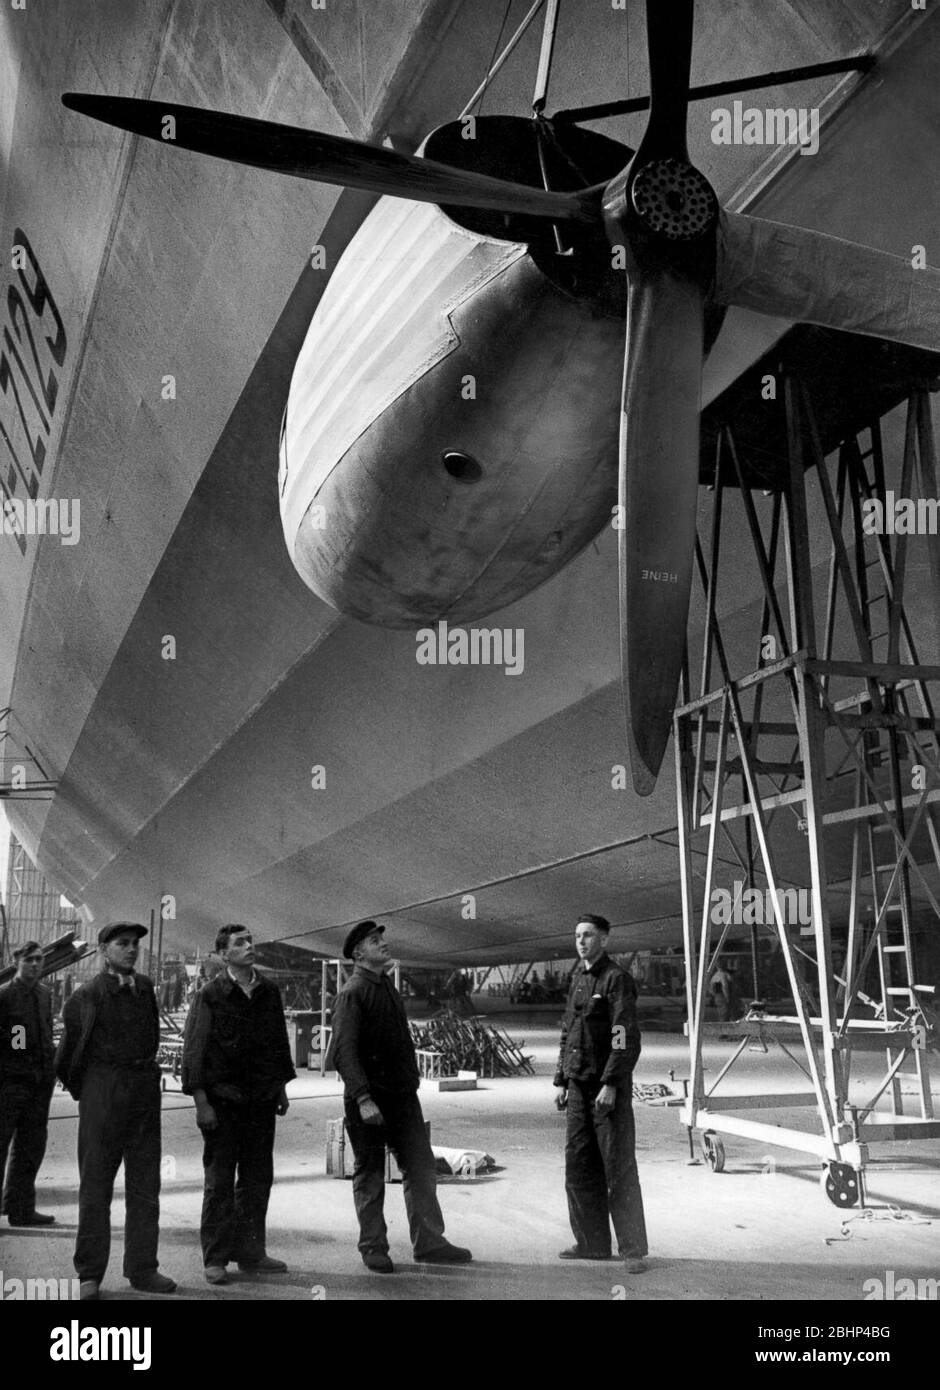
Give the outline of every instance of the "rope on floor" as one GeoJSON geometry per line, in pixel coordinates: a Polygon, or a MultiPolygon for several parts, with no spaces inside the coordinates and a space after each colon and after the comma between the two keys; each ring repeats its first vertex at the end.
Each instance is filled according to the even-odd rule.
{"type": "Polygon", "coordinates": [[[850,1228],[852,1222],[892,1221],[898,1223],[932,1225],[932,1219],[915,1215],[908,1211],[904,1211],[892,1203],[884,1208],[864,1208],[856,1213],[842,1216],[841,1235],[825,1238],[825,1244],[828,1246],[834,1243],[851,1239],[854,1233],[850,1228]]]}

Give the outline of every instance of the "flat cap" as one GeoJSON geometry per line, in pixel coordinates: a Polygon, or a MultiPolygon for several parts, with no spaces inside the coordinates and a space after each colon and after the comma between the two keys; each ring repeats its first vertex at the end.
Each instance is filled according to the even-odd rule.
{"type": "Polygon", "coordinates": [[[124,931],[134,931],[140,939],[148,934],[148,929],[140,924],[131,922],[118,922],[105,925],[99,930],[97,940],[99,946],[103,946],[114,937],[124,931]]]}
{"type": "Polygon", "coordinates": [[[385,928],[373,921],[369,920],[359,923],[350,930],[344,942],[343,953],[345,958],[352,959],[354,950],[357,944],[374,932],[384,933],[385,928]]]}

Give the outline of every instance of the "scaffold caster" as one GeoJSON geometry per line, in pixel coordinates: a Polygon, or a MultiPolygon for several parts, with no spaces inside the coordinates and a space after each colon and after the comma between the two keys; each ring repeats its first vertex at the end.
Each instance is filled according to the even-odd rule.
{"type": "Polygon", "coordinates": [[[824,1166],[821,1181],[827,1196],[834,1205],[841,1208],[855,1207],[859,1200],[859,1182],[857,1173],[850,1165],[838,1162],[831,1162],[824,1166]]]}
{"type": "Polygon", "coordinates": [[[705,1131],[702,1137],[702,1147],[704,1159],[713,1172],[723,1172],[725,1165],[725,1151],[721,1138],[712,1131],[705,1131]]]}

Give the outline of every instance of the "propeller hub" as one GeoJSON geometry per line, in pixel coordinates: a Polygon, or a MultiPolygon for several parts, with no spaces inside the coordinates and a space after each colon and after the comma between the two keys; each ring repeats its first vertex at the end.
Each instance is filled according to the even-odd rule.
{"type": "Polygon", "coordinates": [[[718,202],[706,177],[688,162],[673,157],[650,161],[640,169],[633,181],[630,193],[634,213],[651,233],[674,242],[690,242],[700,237],[712,227],[718,216],[718,202]]]}

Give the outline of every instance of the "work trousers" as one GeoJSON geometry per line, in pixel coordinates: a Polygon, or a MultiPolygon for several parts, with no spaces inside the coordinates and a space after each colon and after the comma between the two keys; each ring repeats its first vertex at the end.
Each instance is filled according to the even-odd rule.
{"type": "Polygon", "coordinates": [[[35,1180],[46,1150],[48,1117],[53,1086],[52,1082],[35,1082],[29,1079],[9,1078],[0,1083],[0,1183],[3,1179],[9,1152],[10,1160],[2,1197],[2,1211],[14,1219],[29,1217],[36,1209],[35,1180]]]}
{"type": "Polygon", "coordinates": [[[133,1280],[157,1270],[161,1142],[161,1096],[159,1067],[137,1068],[92,1064],[83,1078],[79,1103],[78,1157],[79,1167],[79,1220],[74,1263],[79,1279],[101,1281],[108,1264],[111,1237],[110,1210],[115,1178],[122,1161],[125,1169],[125,1244],[123,1273],[133,1280]]]}
{"type": "Polygon", "coordinates": [[[610,1225],[612,1221],[621,1257],[625,1259],[640,1258],[648,1253],[643,1205],[635,1156],[635,1131],[630,1083],[617,1087],[615,1109],[604,1117],[596,1114],[593,1103],[600,1089],[598,1081],[570,1081],[568,1087],[565,1168],[569,1218],[578,1248],[599,1255],[610,1254],[610,1225]]]}
{"type": "Polygon", "coordinates": [[[204,1146],[203,1159],[205,1182],[201,1222],[201,1242],[205,1266],[222,1266],[232,1260],[245,1264],[255,1264],[266,1255],[266,1216],[273,1179],[273,1153],[276,1125],[276,1101],[241,1106],[220,1099],[211,1102],[217,1118],[217,1128],[203,1131],[204,1146]]]}
{"type": "Polygon", "coordinates": [[[394,1153],[403,1177],[403,1192],[414,1255],[420,1257],[444,1245],[444,1221],[436,1193],[436,1167],[417,1094],[410,1092],[373,1092],[373,1098],[383,1116],[383,1125],[366,1125],[361,1119],[357,1102],[347,1098],[345,1102],[346,1125],[355,1158],[353,1185],[354,1201],[360,1228],[359,1250],[364,1254],[389,1251],[384,1214],[386,1146],[394,1153]]]}

